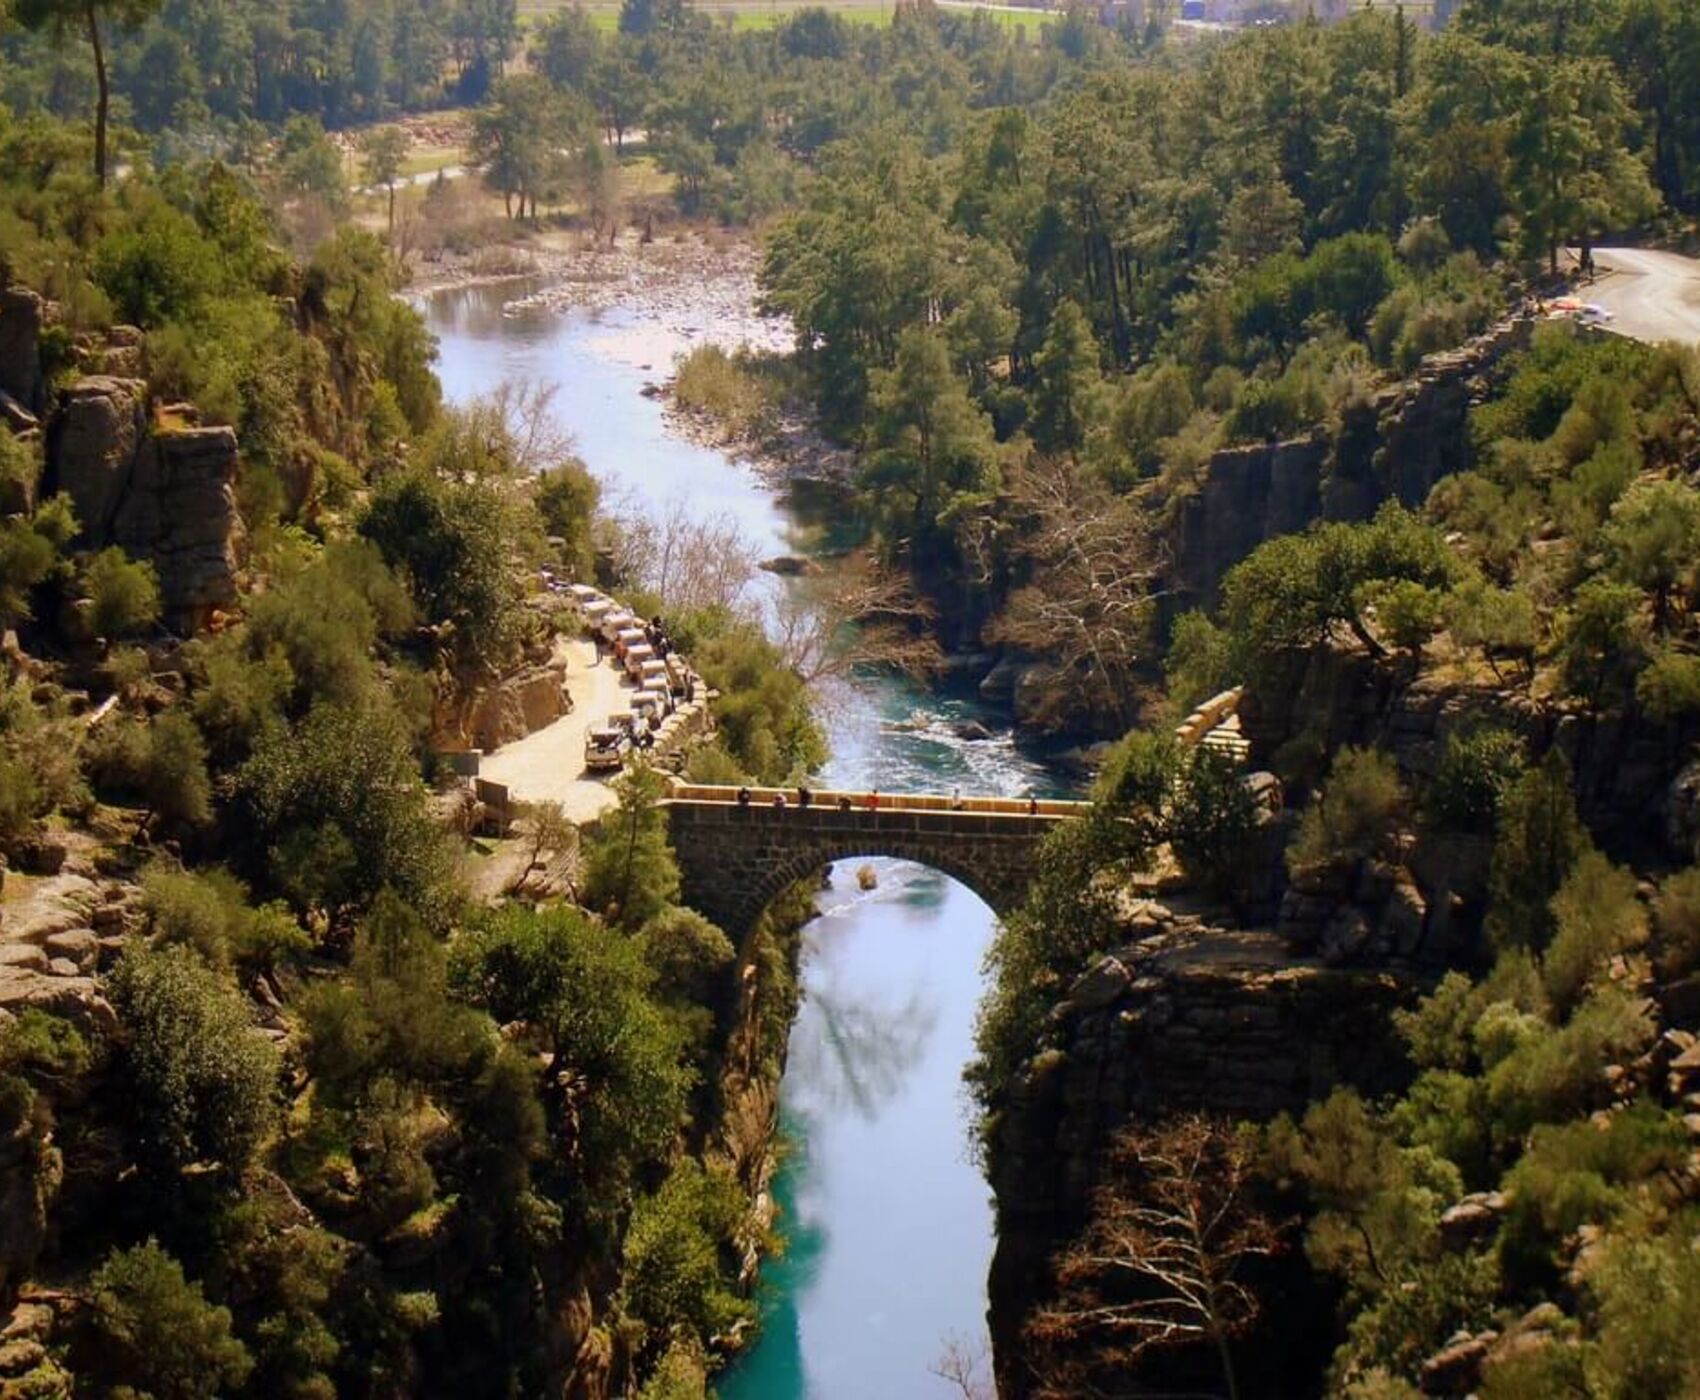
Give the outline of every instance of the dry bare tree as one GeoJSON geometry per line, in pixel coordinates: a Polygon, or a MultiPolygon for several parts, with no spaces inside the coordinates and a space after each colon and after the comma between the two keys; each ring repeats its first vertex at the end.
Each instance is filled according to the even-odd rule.
{"type": "Polygon", "coordinates": [[[487,406],[494,422],[501,425],[511,463],[523,474],[532,475],[556,466],[575,455],[577,443],[554,409],[560,386],[552,381],[516,378],[503,380],[495,389],[474,403],[487,406]]]}
{"type": "Polygon", "coordinates": [[[995,1389],[985,1366],[987,1348],[983,1342],[972,1342],[957,1333],[947,1338],[939,1358],[929,1367],[929,1371],[954,1386],[965,1400],[995,1400],[995,1389]]]}
{"type": "Polygon", "coordinates": [[[562,861],[574,855],[578,848],[578,829],[566,815],[560,802],[544,800],[524,803],[520,813],[529,855],[508,891],[510,895],[521,892],[534,873],[543,872],[546,885],[550,866],[555,861],[562,861]],[[553,861],[545,861],[544,856],[553,857],[553,861]]]}
{"type": "Polygon", "coordinates": [[[1258,1298],[1239,1276],[1246,1260],[1273,1253],[1280,1245],[1281,1228],[1257,1207],[1251,1188],[1254,1146],[1232,1123],[1193,1113],[1153,1125],[1134,1125],[1118,1136],[1109,1159],[1109,1176],[1094,1198],[1092,1216],[1082,1235],[1056,1260],[1057,1299],[1036,1312],[1025,1329],[1038,1358],[1039,1394],[1057,1399],[1095,1394],[1093,1376],[1133,1367],[1153,1351],[1203,1343],[1216,1351],[1228,1400],[1239,1396],[1230,1342],[1257,1318],[1258,1298]]]}
{"type": "Polygon", "coordinates": [[[750,605],[749,588],[756,574],[759,552],[733,517],[724,513],[696,519],[688,502],[676,497],[658,514],[629,493],[614,502],[610,512],[616,522],[615,570],[620,577],[659,597],[663,608],[674,611],[721,607],[734,612],[746,611],[750,605]]]}
{"type": "Polygon", "coordinates": [[[1111,493],[1087,471],[1061,458],[1032,460],[1011,472],[1008,483],[1009,517],[1024,522],[1023,537],[1015,547],[1031,581],[1016,588],[990,631],[991,640],[1057,664],[1070,684],[1056,687],[1052,705],[1107,716],[1124,728],[1135,718],[1135,675],[1141,660],[1150,653],[1155,615],[1154,586],[1161,573],[1162,546],[1152,520],[1131,499],[1111,493]]]}
{"type": "Polygon", "coordinates": [[[780,589],[772,604],[769,631],[785,662],[807,683],[840,676],[859,666],[876,666],[920,675],[935,667],[941,654],[933,626],[936,615],[932,604],[919,593],[908,573],[891,569],[872,554],[856,554],[830,564],[824,573],[780,589]]]}

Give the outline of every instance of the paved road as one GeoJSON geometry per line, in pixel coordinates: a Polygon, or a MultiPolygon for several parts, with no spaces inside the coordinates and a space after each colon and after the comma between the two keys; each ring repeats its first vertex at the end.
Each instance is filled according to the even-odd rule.
{"type": "Polygon", "coordinates": [[[568,666],[565,682],[574,705],[572,712],[544,728],[484,756],[480,766],[480,776],[505,785],[516,799],[524,801],[558,801],[574,823],[589,822],[616,804],[617,798],[604,777],[587,774],[584,768],[584,741],[586,730],[606,723],[608,716],[628,710],[629,691],[622,683],[623,677],[610,660],[595,662],[593,645],[588,639],[574,638],[563,643],[568,666]]]}
{"type": "Polygon", "coordinates": [[[1577,285],[1576,295],[1600,304],[1613,313],[1612,330],[1637,339],[1652,342],[1675,340],[1691,345],[1700,342],[1700,259],[1654,250],[1622,248],[1596,248],[1594,258],[1601,275],[1590,285],[1577,285]]]}

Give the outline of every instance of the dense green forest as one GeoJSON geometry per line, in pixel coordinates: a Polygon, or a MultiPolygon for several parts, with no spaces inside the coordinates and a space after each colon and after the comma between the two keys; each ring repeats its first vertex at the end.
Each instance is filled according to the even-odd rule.
{"type": "MultiPolygon", "coordinates": [[[[0,448],[0,619],[8,640],[0,708],[0,931],[17,934],[64,872],[114,938],[99,982],[75,977],[0,1018],[5,1218],[0,1281],[7,1308],[63,1284],[79,1308],[52,1341],[8,1343],[7,1394],[538,1394],[576,1373],[627,1389],[658,1368],[677,1395],[751,1310],[734,1286],[742,1254],[762,1237],[751,1203],[756,1159],[721,1136],[739,1086],[773,1078],[791,1014],[794,911],[783,907],[743,950],[676,900],[679,881],[656,805],[659,777],[634,768],[616,814],[586,836],[543,809],[525,819],[533,862],[493,900],[477,892],[489,846],[474,841],[431,756],[439,708],[546,649],[558,623],[526,586],[541,561],[583,568],[611,529],[583,466],[523,431],[512,400],[443,406],[421,317],[394,296],[401,273],[379,238],[346,225],[302,261],[280,246],[272,166],[141,166],[99,188],[87,124],[0,117],[0,238],[8,330],[37,288],[57,302],[37,339],[8,342],[7,369],[41,370],[34,409],[8,394],[0,448]],[[190,412],[235,429],[242,551],[237,597],[196,634],[165,627],[163,568],[90,543],[58,475],[76,464],[32,425],[125,345],[117,321],[140,330],[150,439],[169,440],[190,412]]],[[[819,753],[802,686],[748,618],[709,601],[676,621],[729,705],[715,760],[731,776],[781,778],[819,753]]],[[[26,947],[7,969],[32,978],[46,956],[26,947]]],[[[608,578],[643,604],[643,579],[608,578]]]]}
{"type": "MultiPolygon", "coordinates": [[[[1250,714],[1298,694],[1322,716],[1337,666],[1383,711],[1438,686],[1466,716],[1423,762],[1301,722],[1255,759],[1280,779],[1275,879],[1340,906],[1440,849],[1482,856],[1452,965],[1408,967],[1402,1089],[1335,1094],[1268,1124],[1136,1124],[1003,1367],[1028,1394],[1086,1394],[1166,1350],[1119,1321],[1095,1258],[1160,1250],[1124,1214],[1182,1147],[1235,1191],[1227,1261],[1272,1254],[1302,1277],[1309,1392],[1382,1400],[1433,1392],[1427,1365],[1462,1333],[1517,1342],[1474,1357],[1481,1396],[1687,1397],[1700,1388],[1693,1088],[1670,1068],[1693,1053],[1700,908],[1692,845],[1596,821],[1601,770],[1642,738],[1674,778],[1700,719],[1700,361],[1694,351],[1540,326],[1468,408],[1469,463],[1420,500],[1270,539],[1234,565],[1207,606],[1175,609],[1162,594],[1177,521],[1217,452],[1309,436],[1349,442],[1378,395],[1561,278],[1563,248],[1626,235],[1679,242],[1700,204],[1700,7],[1677,0],[1471,0],[1436,34],[1387,9],[1206,37],[1073,7],[1030,40],[985,16],[905,4],[881,27],[811,9],[744,31],[667,0],[629,0],[612,29],[571,8],[524,29],[510,0],[259,5],[0,2],[0,294],[47,297],[35,401],[0,400],[0,845],[6,920],[63,867],[85,875],[90,927],[124,934],[90,951],[89,997],[0,1016],[0,1304],[53,1311],[0,1384],[17,1395],[704,1394],[711,1368],[754,1316],[739,1274],[766,1231],[753,1202],[766,1145],[738,1140],[738,1094],[775,1078],[794,1004],[799,892],[740,949],[679,900],[653,772],[631,771],[614,814],[582,836],[547,810],[528,814],[532,860],[499,892],[432,756],[441,711],[544,652],[561,624],[527,582],[552,561],[660,607],[721,698],[721,732],[689,770],[705,780],[797,781],[825,757],[804,679],[729,597],[675,609],[631,572],[585,468],[526,423],[523,398],[444,405],[393,200],[405,150],[371,123],[470,104],[467,165],[503,207],[459,236],[470,247],[557,230],[617,240],[638,161],[660,172],[675,219],[761,238],[761,299],[796,328],[794,356],[704,355],[681,366],[680,396],[748,426],[795,406],[857,454],[852,504],[877,566],[915,582],[944,644],[1045,658],[1059,727],[1115,736],[1086,818],[1053,836],[1027,903],[999,931],[970,1079],[988,1161],[1026,1066],[1056,1048],[1054,1006],[1098,956],[1128,940],[1125,891],[1159,869],[1224,919],[1250,918],[1247,857],[1271,824],[1232,763],[1161,737],[1200,699],[1243,683],[1250,714]],[[82,381],[121,360],[146,378],[148,436],[169,437],[186,411],[236,434],[237,594],[192,625],[166,616],[160,573],[75,519],[53,424],[82,381]],[[360,125],[358,176],[328,132],[360,125]],[[349,191],[388,185],[387,211],[349,191]]],[[[1235,1342],[1281,1309],[1279,1289],[1207,1316],[1224,1363],[1206,1384],[1259,1391],[1235,1342]]]]}

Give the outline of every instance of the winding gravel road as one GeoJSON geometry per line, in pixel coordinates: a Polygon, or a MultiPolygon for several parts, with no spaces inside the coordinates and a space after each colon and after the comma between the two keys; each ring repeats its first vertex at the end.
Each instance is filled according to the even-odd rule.
{"type": "Polygon", "coordinates": [[[1613,313],[1610,330],[1648,343],[1674,340],[1691,345],[1700,342],[1700,260],[1664,251],[1624,248],[1596,248],[1594,255],[1600,274],[1593,284],[1578,284],[1575,294],[1600,305],[1613,313]]]}

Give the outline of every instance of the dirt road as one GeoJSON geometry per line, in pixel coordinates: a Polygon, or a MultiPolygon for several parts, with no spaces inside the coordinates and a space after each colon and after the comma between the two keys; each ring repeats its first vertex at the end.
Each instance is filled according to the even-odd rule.
{"type": "Polygon", "coordinates": [[[620,673],[608,658],[596,664],[593,644],[586,638],[575,638],[564,643],[568,665],[566,684],[574,705],[572,713],[518,741],[483,756],[479,776],[506,785],[515,799],[523,801],[559,801],[568,817],[576,823],[590,822],[618,801],[604,775],[587,774],[584,767],[585,731],[605,723],[609,715],[627,711],[629,692],[620,673]]]}
{"type": "Polygon", "coordinates": [[[1575,295],[1599,304],[1614,314],[1609,328],[1617,333],[1648,342],[1675,340],[1692,346],[1700,341],[1700,260],[1664,251],[1623,248],[1596,248],[1594,255],[1600,274],[1592,284],[1578,284],[1575,295]]]}

